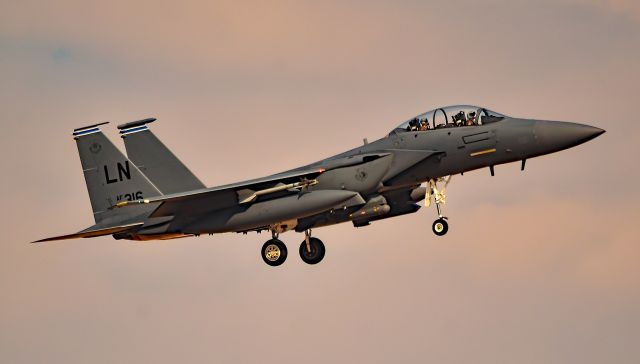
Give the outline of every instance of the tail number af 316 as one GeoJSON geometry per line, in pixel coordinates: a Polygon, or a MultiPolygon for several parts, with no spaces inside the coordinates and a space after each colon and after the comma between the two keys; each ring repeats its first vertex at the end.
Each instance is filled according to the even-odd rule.
{"type": "Polygon", "coordinates": [[[141,191],[136,191],[138,192],[134,192],[123,194],[121,194],[116,196],[116,200],[117,202],[124,201],[129,201],[140,200],[144,199],[143,192],[141,191]]]}

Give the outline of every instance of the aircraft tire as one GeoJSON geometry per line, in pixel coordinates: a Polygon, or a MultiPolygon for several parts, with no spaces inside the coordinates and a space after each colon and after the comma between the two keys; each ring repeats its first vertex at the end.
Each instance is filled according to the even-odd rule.
{"type": "Polygon", "coordinates": [[[443,218],[439,219],[435,220],[432,226],[433,233],[437,235],[437,236],[441,236],[445,235],[448,231],[448,225],[447,221],[443,218]]]}
{"type": "Polygon", "coordinates": [[[311,252],[307,251],[306,241],[303,240],[300,246],[299,251],[301,259],[306,263],[311,265],[316,264],[322,261],[325,255],[325,247],[322,241],[317,238],[311,237],[309,241],[311,250],[311,252]]]}
{"type": "Polygon", "coordinates": [[[285,244],[281,241],[277,239],[271,239],[265,243],[262,247],[261,251],[261,255],[265,263],[271,266],[278,266],[284,263],[287,257],[287,249],[285,244]]]}

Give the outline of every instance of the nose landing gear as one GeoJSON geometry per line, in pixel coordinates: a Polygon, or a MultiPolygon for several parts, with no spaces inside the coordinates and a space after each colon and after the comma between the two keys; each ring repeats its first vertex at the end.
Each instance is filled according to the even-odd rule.
{"type": "Polygon", "coordinates": [[[425,200],[425,206],[428,207],[431,205],[432,196],[436,206],[438,217],[432,225],[433,232],[438,236],[444,236],[448,231],[448,226],[447,217],[443,216],[441,206],[446,203],[446,198],[445,191],[452,177],[450,174],[448,177],[433,179],[429,180],[425,200]],[[437,184],[439,182],[445,182],[444,186],[440,189],[438,189],[437,184]]]}

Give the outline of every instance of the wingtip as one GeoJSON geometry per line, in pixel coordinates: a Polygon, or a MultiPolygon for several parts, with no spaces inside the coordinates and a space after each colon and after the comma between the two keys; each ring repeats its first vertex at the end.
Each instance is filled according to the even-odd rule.
{"type": "Polygon", "coordinates": [[[53,240],[54,239],[48,238],[43,238],[45,239],[41,239],[34,241],[29,242],[29,244],[34,244],[38,243],[45,242],[53,240]]]}
{"type": "Polygon", "coordinates": [[[61,236],[51,237],[45,238],[30,242],[29,244],[33,244],[45,242],[60,240],[64,240],[68,239],[70,235],[64,235],[66,236],[61,236]]]}

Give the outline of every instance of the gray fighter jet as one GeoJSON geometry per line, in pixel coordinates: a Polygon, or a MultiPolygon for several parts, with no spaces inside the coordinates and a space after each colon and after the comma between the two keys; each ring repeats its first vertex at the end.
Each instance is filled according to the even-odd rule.
{"type": "Polygon", "coordinates": [[[421,208],[421,200],[426,206],[435,205],[438,216],[432,226],[433,232],[440,237],[448,232],[447,217],[443,216],[442,206],[445,202],[445,190],[453,175],[488,167],[493,176],[495,165],[519,161],[523,170],[527,159],[573,147],[599,136],[605,130],[582,124],[509,117],[481,107],[461,105],[435,109],[417,116],[399,125],[383,138],[320,161],[278,174],[223,186],[207,188],[147,127],[155,118],[118,125],[128,154],[128,159],[104,135],[97,124],[75,129],[73,135],[76,141],[96,224],[78,233],[43,239],[36,242],[111,235],[116,239],[143,240],[160,240],[227,232],[240,233],[270,231],[272,236],[262,247],[261,254],[264,261],[271,266],[281,265],[287,259],[287,248],[278,235],[290,230],[306,234],[298,250],[302,260],[309,264],[319,263],[325,255],[325,245],[311,234],[312,229],[350,221],[355,227],[367,226],[374,221],[416,212],[421,208]]]}

